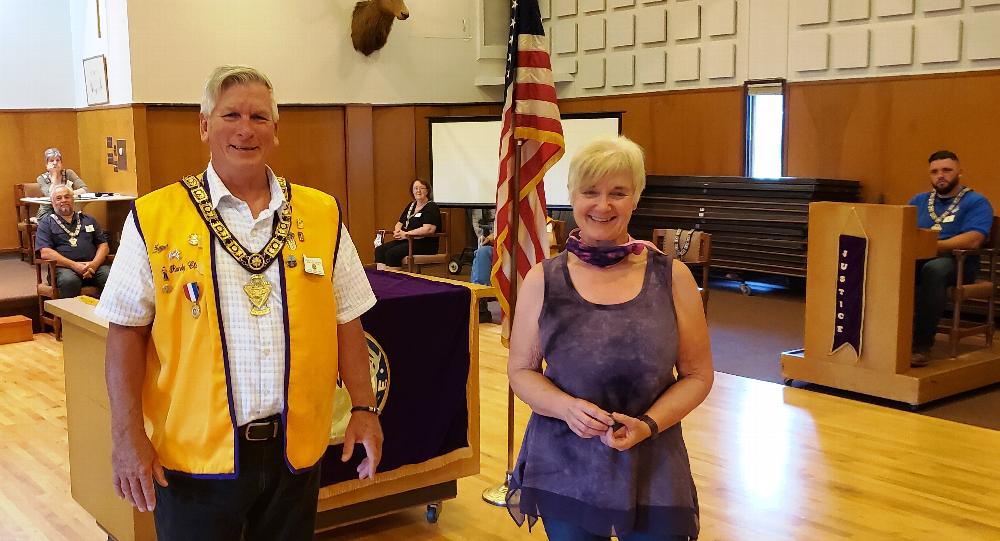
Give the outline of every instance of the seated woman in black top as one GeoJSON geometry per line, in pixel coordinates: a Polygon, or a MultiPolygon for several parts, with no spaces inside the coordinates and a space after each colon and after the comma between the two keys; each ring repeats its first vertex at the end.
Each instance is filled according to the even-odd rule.
{"type": "MultiPolygon", "coordinates": [[[[398,222],[394,225],[393,236],[394,240],[382,244],[375,249],[376,268],[382,270],[389,268],[400,268],[404,257],[409,253],[407,237],[418,237],[424,235],[434,234],[441,225],[441,218],[440,211],[436,204],[430,200],[430,186],[421,179],[415,179],[411,185],[411,190],[415,199],[402,211],[398,222]]],[[[413,242],[413,254],[434,254],[438,252],[439,239],[435,237],[415,238],[413,242]]]]}

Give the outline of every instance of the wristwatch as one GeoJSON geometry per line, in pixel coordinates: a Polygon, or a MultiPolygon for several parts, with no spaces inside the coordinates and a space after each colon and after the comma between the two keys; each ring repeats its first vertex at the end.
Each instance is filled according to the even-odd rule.
{"type": "Polygon", "coordinates": [[[649,427],[651,431],[651,434],[649,438],[651,440],[655,439],[659,434],[659,429],[656,421],[651,418],[648,414],[643,414],[638,417],[638,419],[646,423],[649,427]]]}
{"type": "Polygon", "coordinates": [[[378,407],[372,406],[353,406],[350,411],[351,413],[363,411],[372,413],[377,416],[380,416],[380,411],[378,407]]]}

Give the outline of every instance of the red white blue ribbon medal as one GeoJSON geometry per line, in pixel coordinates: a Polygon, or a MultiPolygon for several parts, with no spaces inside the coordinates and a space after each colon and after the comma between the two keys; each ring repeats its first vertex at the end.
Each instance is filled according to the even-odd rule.
{"type": "Polygon", "coordinates": [[[187,299],[193,303],[191,311],[193,317],[198,318],[201,313],[199,303],[201,296],[200,285],[196,282],[190,282],[184,285],[184,294],[187,299]]]}

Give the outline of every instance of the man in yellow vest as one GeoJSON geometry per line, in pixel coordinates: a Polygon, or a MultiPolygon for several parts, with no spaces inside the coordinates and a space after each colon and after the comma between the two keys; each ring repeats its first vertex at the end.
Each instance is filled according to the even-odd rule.
{"type": "Polygon", "coordinates": [[[138,199],[123,231],[121,244],[97,312],[109,321],[106,370],[112,418],[114,489],[140,511],[153,511],[159,540],[312,540],[319,484],[319,464],[328,446],[336,381],[342,379],[354,403],[341,459],[347,462],[360,444],[366,454],[357,469],[361,479],[374,476],[381,454],[382,434],[370,381],[367,349],[359,316],[376,303],[355,247],[343,223],[341,209],[333,196],[277,178],[266,163],[277,144],[278,111],[268,77],[248,66],[217,67],[206,84],[199,117],[201,138],[210,146],[211,160],[206,169],[138,199]]]}

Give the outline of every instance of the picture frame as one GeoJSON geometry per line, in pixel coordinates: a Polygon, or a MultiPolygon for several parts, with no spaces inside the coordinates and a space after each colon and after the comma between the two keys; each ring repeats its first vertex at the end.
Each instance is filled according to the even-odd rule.
{"type": "Polygon", "coordinates": [[[106,60],[104,54],[83,59],[83,66],[86,95],[88,105],[100,105],[109,103],[108,82],[106,60]]]}

